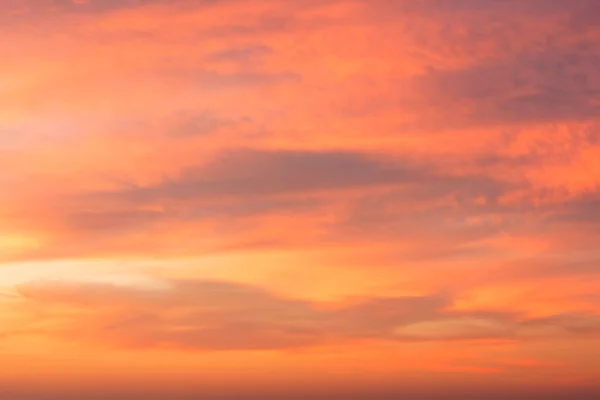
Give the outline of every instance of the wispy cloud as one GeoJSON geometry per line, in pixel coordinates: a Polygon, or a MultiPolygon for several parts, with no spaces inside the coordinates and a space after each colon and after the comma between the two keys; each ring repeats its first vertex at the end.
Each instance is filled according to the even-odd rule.
{"type": "Polygon", "coordinates": [[[35,306],[50,312],[57,305],[65,305],[77,310],[71,319],[56,327],[57,335],[65,335],[73,340],[88,338],[117,345],[139,347],[169,346],[210,350],[267,350],[310,346],[335,341],[378,339],[408,341],[496,339],[529,339],[597,334],[600,330],[600,315],[559,315],[527,320],[514,314],[480,310],[465,312],[451,311],[452,299],[440,294],[415,297],[372,297],[346,306],[332,305],[325,307],[303,300],[277,296],[259,287],[214,281],[181,281],[171,283],[172,289],[154,290],[143,290],[97,284],[32,284],[21,287],[18,292],[35,306]]]}

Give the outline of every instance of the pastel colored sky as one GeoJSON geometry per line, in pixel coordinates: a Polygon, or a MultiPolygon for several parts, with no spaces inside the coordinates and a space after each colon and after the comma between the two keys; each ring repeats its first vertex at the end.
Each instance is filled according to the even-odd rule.
{"type": "Polygon", "coordinates": [[[0,398],[130,399],[260,395],[264,398],[332,398],[361,393],[371,399],[399,393],[409,396],[487,392],[486,397],[554,392],[583,397],[600,388],[600,4],[593,0],[1,0],[0,35],[0,398]]]}

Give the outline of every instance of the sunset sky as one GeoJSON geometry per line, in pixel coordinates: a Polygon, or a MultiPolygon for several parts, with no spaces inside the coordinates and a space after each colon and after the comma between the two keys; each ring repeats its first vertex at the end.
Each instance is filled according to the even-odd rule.
{"type": "Polygon", "coordinates": [[[600,8],[599,0],[0,0],[0,400],[243,399],[329,398],[405,399],[485,393],[488,399],[531,398],[532,394],[587,398],[600,389],[600,8]]]}

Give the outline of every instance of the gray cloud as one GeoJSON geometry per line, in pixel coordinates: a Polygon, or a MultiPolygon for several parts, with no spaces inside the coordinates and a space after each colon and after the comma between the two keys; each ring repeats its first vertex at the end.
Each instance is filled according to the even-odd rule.
{"type": "Polygon", "coordinates": [[[184,138],[189,137],[205,136],[215,134],[224,129],[233,129],[238,128],[245,124],[251,123],[252,119],[248,116],[240,117],[222,117],[213,112],[206,110],[198,112],[180,112],[175,116],[175,120],[169,129],[175,137],[180,137],[184,138]]]}
{"type": "Polygon", "coordinates": [[[242,149],[221,152],[212,160],[202,166],[183,171],[180,175],[153,186],[125,189],[113,194],[121,197],[140,201],[153,199],[176,198],[236,198],[242,200],[254,197],[309,194],[317,192],[383,186],[412,186],[412,198],[418,200],[433,198],[453,192],[470,196],[483,193],[491,197],[497,196],[503,192],[503,184],[481,176],[454,176],[433,170],[423,162],[417,164],[406,159],[348,151],[260,150],[242,149]]]}
{"type": "MultiPolygon", "coordinates": [[[[177,175],[150,186],[125,185],[117,190],[84,193],[61,199],[61,203],[48,211],[55,224],[65,228],[67,239],[77,236],[90,242],[87,246],[109,246],[119,237],[135,231],[160,229],[166,223],[183,224],[202,221],[217,224],[211,229],[218,229],[223,242],[216,247],[235,248],[246,242],[245,235],[260,227],[246,222],[255,217],[289,215],[319,217],[331,212],[335,205],[337,222],[321,222],[320,233],[301,238],[274,236],[262,236],[248,244],[252,247],[280,245],[285,246],[364,241],[367,236],[374,240],[393,240],[397,238],[444,234],[453,239],[452,249],[442,251],[458,251],[457,246],[497,231],[495,226],[466,226],[462,221],[469,215],[490,213],[500,196],[514,187],[483,176],[452,176],[436,170],[426,162],[414,163],[403,158],[344,151],[241,150],[224,151],[204,165],[186,170],[177,175]],[[428,204],[451,196],[455,204],[436,206],[428,204]],[[451,210],[456,223],[443,223],[451,210]],[[485,199],[486,204],[480,206],[477,199],[485,199]],[[353,193],[357,188],[365,193],[360,195],[353,193]],[[378,194],[378,189],[385,189],[386,194],[378,194]],[[456,205],[463,211],[457,214],[456,205]],[[422,210],[413,210],[418,205],[422,210]]],[[[69,251],[65,246],[54,246],[56,251],[69,251]]]]}
{"type": "Polygon", "coordinates": [[[260,44],[248,45],[250,46],[231,48],[214,52],[206,56],[206,61],[221,62],[225,61],[242,62],[246,62],[257,59],[263,56],[274,53],[274,49],[270,47],[260,44]]]}
{"type": "Polygon", "coordinates": [[[588,41],[567,49],[549,48],[532,53],[521,54],[504,60],[495,60],[458,70],[433,70],[410,81],[407,99],[401,101],[402,106],[418,108],[428,120],[414,121],[413,129],[457,129],[480,126],[497,126],[519,124],[565,122],[595,119],[600,109],[600,75],[595,67],[600,61],[600,47],[588,41]]]}
{"type": "Polygon", "coordinates": [[[600,233],[597,229],[600,218],[600,191],[596,191],[591,193],[587,193],[569,201],[563,203],[557,206],[553,215],[548,218],[547,223],[553,225],[557,225],[574,224],[582,227],[586,226],[600,233]]]}
{"type": "Polygon", "coordinates": [[[395,110],[411,119],[399,126],[399,132],[445,131],[469,128],[493,127],[596,120],[600,105],[600,74],[595,67],[600,60],[597,26],[600,22],[600,8],[594,0],[576,0],[571,2],[536,0],[418,0],[414,1],[374,0],[366,9],[374,20],[384,21],[395,27],[393,31],[403,36],[396,59],[417,58],[424,72],[411,77],[385,78],[371,96],[368,84],[377,77],[365,81],[365,98],[353,99],[341,111],[347,116],[359,116],[365,113],[376,113],[382,109],[395,110]]]}
{"type": "Polygon", "coordinates": [[[415,180],[420,171],[399,165],[381,163],[360,153],[339,151],[294,151],[233,150],[223,152],[210,162],[204,166],[186,171],[179,177],[154,187],[139,189],[137,196],[159,196],[163,195],[182,196],[247,196],[303,193],[321,190],[329,190],[380,185],[415,180]]]}

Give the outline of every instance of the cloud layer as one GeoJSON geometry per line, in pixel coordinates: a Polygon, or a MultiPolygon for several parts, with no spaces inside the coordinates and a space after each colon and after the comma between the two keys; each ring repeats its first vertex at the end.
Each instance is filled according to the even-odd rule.
{"type": "Polygon", "coordinates": [[[452,311],[453,299],[441,294],[399,297],[375,297],[358,300],[348,305],[321,305],[307,301],[279,296],[259,287],[215,281],[172,281],[169,289],[151,291],[97,284],[32,284],[21,287],[19,293],[29,302],[43,304],[47,317],[51,322],[56,306],[67,306],[75,311],[58,329],[74,340],[90,337],[95,340],[106,341],[122,346],[147,347],[165,346],[207,350],[270,350],[321,345],[332,342],[372,339],[407,341],[483,340],[498,339],[540,339],[597,335],[600,331],[600,315],[580,315],[570,314],[554,315],[542,318],[525,318],[516,314],[482,310],[452,311]]]}
{"type": "Polygon", "coordinates": [[[220,366],[212,379],[256,381],[249,368],[241,373],[236,365],[263,366],[271,386],[319,373],[359,371],[367,387],[375,380],[421,384],[444,370],[443,387],[487,384],[584,389],[597,384],[600,271],[599,235],[600,161],[600,10],[595,0],[326,0],[192,0],[84,1],[7,0],[0,16],[0,355],[26,366],[18,375],[0,366],[0,379],[26,386],[60,366],[71,368],[70,381],[97,359],[96,372],[151,368],[164,382],[170,367],[194,370],[201,362],[220,366]],[[408,361],[404,364],[384,362],[391,356],[408,361]],[[159,354],[170,363],[152,364],[159,354]]]}

